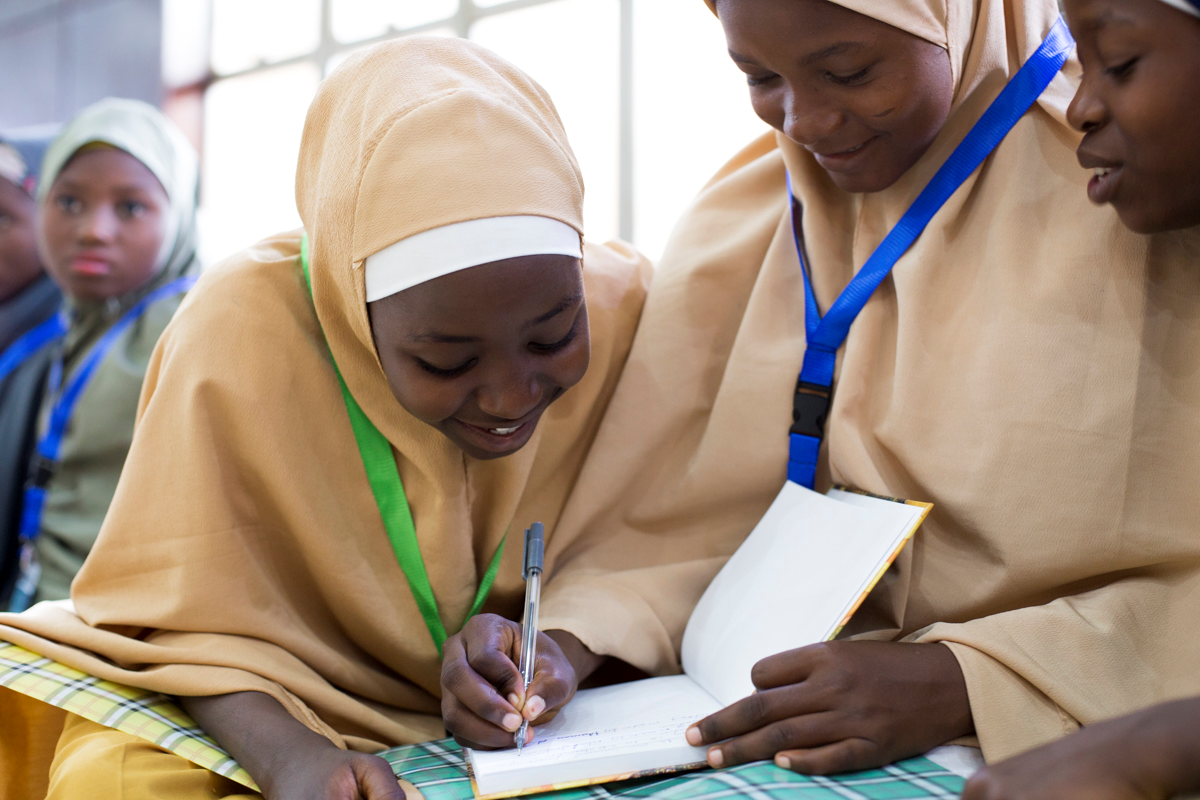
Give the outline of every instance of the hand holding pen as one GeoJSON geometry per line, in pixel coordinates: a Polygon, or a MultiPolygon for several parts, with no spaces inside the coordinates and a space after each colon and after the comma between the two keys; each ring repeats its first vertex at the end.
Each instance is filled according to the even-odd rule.
{"type": "MultiPolygon", "coordinates": [[[[449,638],[444,645],[441,681],[443,720],[447,730],[460,744],[477,749],[498,749],[514,747],[518,731],[525,730],[524,745],[533,737],[530,728],[548,723],[573,696],[577,687],[577,671],[590,672],[598,661],[574,636],[563,631],[538,632],[536,621],[526,629],[531,633],[533,657],[522,661],[524,627],[518,622],[493,614],[481,614],[471,619],[461,632],[449,638]]],[[[542,549],[537,550],[537,588],[526,584],[526,595],[540,591],[542,549]]],[[[531,528],[526,537],[534,536],[531,528]]]]}

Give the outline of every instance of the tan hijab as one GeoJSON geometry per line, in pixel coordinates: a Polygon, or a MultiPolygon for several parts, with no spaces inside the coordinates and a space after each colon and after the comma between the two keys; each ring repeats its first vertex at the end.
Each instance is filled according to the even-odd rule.
{"type": "Polygon", "coordinates": [[[516,617],[522,596],[520,531],[537,519],[552,529],[596,429],[632,340],[648,277],[646,264],[629,250],[588,246],[583,260],[592,339],[591,367],[583,380],[547,411],[532,442],[514,456],[487,462],[471,460],[434,429],[407,414],[392,396],[373,347],[364,300],[363,259],[381,248],[423,229],[479,217],[529,214],[552,217],[581,230],[582,182],[557,114],[545,92],[515,68],[479,46],[457,39],[413,38],[380,45],[349,60],[322,85],[307,117],[297,181],[298,204],[312,243],[312,301],[298,263],[299,231],[264,241],[207,271],[156,349],[143,394],[140,420],[125,472],[96,547],[73,587],[74,608],[44,603],[19,616],[0,614],[0,637],[102,677],[174,695],[205,695],[253,689],[273,695],[298,719],[340,744],[364,750],[439,737],[439,657],[391,548],[370,489],[329,357],[330,347],[355,398],[394,447],[430,579],[445,627],[458,631],[492,555],[508,531],[513,531],[487,609],[516,617]]]}
{"type": "MultiPolygon", "coordinates": [[[[965,673],[979,740],[989,761],[1010,755],[1085,724],[1172,697],[1200,692],[1200,361],[1200,231],[1146,238],[1125,231],[1112,210],[1089,205],[1064,112],[1074,86],[1064,74],[942,210],[869,301],[842,349],[833,405],[817,479],[819,490],[836,482],[937,504],[916,539],[853,620],[847,635],[949,644],[965,673]]],[[[948,47],[958,85],[952,116],[928,154],[893,187],[873,195],[851,195],[837,189],[810,155],[781,136],[765,136],[737,156],[712,180],[680,221],[656,274],[628,364],[557,536],[570,537],[542,613],[544,626],[574,629],[593,649],[621,656],[652,672],[674,671],[683,626],[707,580],[751,529],[785,481],[791,399],[804,351],[803,285],[791,234],[784,165],[804,206],[804,236],[820,308],[825,311],[1021,63],[1034,51],[1059,14],[1054,0],[838,0],[841,4],[948,47]],[[614,610],[594,622],[587,610],[607,602],[614,610]],[[650,574],[673,574],[673,583],[645,580],[650,574]]]]}

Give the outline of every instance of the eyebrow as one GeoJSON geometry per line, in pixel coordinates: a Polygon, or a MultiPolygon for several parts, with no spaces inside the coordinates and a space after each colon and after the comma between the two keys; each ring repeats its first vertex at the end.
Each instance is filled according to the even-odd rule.
{"type": "MultiPolygon", "coordinates": [[[[78,191],[92,188],[92,185],[85,181],[81,181],[72,179],[67,179],[54,182],[54,189],[60,191],[64,190],[69,191],[78,191]]],[[[117,193],[129,194],[138,193],[147,193],[151,190],[145,186],[131,184],[120,186],[110,187],[110,191],[117,193]]]]}
{"type": "Polygon", "coordinates": [[[844,41],[832,45],[821,50],[811,53],[803,58],[800,63],[807,66],[825,59],[831,57],[859,51],[867,46],[865,42],[860,42],[844,41]]]}
{"type": "MultiPolygon", "coordinates": [[[[410,342],[426,344],[454,344],[473,343],[481,341],[481,337],[444,334],[435,332],[425,332],[410,337],[410,342]]],[[[548,321],[570,309],[581,301],[583,297],[582,293],[574,293],[564,297],[550,310],[525,324],[522,329],[527,329],[548,321]]]]}

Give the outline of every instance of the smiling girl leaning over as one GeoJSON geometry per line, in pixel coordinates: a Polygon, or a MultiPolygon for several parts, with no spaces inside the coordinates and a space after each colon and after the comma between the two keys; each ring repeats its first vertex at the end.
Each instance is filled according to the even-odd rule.
{"type": "MultiPolygon", "coordinates": [[[[321,87],[306,120],[297,176],[297,198],[305,229],[262,242],[208,270],[164,336],[151,364],[130,459],[99,542],[73,588],[74,608],[44,603],[19,616],[0,616],[0,637],[102,677],[182,697],[184,706],[246,767],[268,797],[398,797],[399,788],[378,748],[442,737],[441,648],[477,610],[518,617],[522,596],[520,531],[537,520],[552,532],[625,358],[644,298],[647,264],[630,251],[581,244],[583,184],[559,118],[545,92],[520,71],[476,45],[458,39],[410,38],[378,46],[345,62],[321,87]]],[[[165,751],[78,717],[69,717],[57,746],[50,797],[207,797],[236,793],[237,788],[165,751]]],[[[573,684],[578,647],[570,633],[545,634],[531,691],[564,703],[570,695],[536,687],[573,684]]]]}

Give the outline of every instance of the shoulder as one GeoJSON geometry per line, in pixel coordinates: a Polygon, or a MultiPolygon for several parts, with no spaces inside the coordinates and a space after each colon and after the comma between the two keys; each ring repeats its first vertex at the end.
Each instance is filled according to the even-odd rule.
{"type": "Polygon", "coordinates": [[[256,344],[260,337],[274,338],[319,331],[299,264],[300,232],[295,231],[268,238],[234,254],[206,269],[182,303],[164,338],[170,346],[216,344],[256,344]]]}

